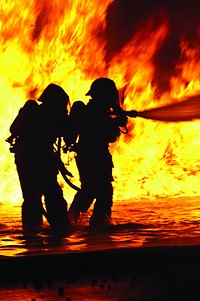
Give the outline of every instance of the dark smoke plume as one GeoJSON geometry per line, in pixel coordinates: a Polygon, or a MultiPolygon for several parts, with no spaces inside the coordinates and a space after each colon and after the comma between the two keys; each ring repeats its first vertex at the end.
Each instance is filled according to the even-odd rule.
{"type": "Polygon", "coordinates": [[[152,58],[152,62],[155,69],[154,77],[151,84],[156,87],[158,95],[170,89],[170,78],[177,75],[178,70],[176,69],[177,63],[182,63],[186,59],[181,51],[180,44],[182,39],[188,42],[190,47],[200,47],[200,2],[197,0],[184,1],[180,0],[135,0],[116,0],[111,3],[107,10],[107,25],[104,32],[106,39],[106,58],[107,62],[125,46],[141,28],[145,28],[146,23],[150,18],[152,21],[152,29],[155,29],[160,26],[164,16],[168,23],[168,34],[163,42],[157,50],[152,58]]]}

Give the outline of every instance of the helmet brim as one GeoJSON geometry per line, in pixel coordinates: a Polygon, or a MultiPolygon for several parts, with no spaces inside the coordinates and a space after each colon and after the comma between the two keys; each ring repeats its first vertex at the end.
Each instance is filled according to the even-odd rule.
{"type": "Polygon", "coordinates": [[[91,96],[92,94],[90,89],[85,95],[87,96],[91,96]]]}

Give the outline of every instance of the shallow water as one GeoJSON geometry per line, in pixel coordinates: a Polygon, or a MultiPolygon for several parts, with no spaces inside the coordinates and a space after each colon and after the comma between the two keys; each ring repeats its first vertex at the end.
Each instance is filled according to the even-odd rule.
{"type": "Polygon", "coordinates": [[[102,229],[92,229],[87,224],[87,215],[82,217],[82,225],[72,228],[68,235],[62,238],[56,238],[51,236],[49,232],[48,225],[44,222],[44,227],[38,235],[34,237],[24,237],[21,230],[21,210],[20,206],[0,205],[1,222],[0,225],[0,256],[19,256],[45,254],[53,254],[73,252],[85,252],[95,250],[122,248],[133,248],[151,246],[200,245],[200,198],[196,197],[189,198],[180,198],[172,199],[168,198],[135,200],[115,201],[113,208],[113,226],[102,229]]]}

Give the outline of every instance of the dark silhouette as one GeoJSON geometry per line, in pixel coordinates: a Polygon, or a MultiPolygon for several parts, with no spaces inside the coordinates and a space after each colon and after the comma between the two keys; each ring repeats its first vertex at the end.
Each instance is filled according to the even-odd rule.
{"type": "Polygon", "coordinates": [[[22,214],[22,225],[25,233],[36,233],[40,228],[43,222],[43,214],[46,212],[46,217],[50,225],[51,230],[56,233],[62,233],[69,229],[70,224],[67,209],[67,203],[63,196],[62,190],[58,183],[57,178],[59,163],[59,157],[57,153],[54,149],[54,144],[59,137],[65,137],[68,126],[67,104],[69,103],[69,97],[61,87],[54,84],[49,84],[38,99],[40,105],[34,100],[28,100],[20,110],[17,116],[10,127],[11,136],[7,141],[11,143],[11,150],[15,155],[15,161],[23,195],[22,214]],[[44,196],[46,211],[44,209],[42,205],[42,196],[44,196]]]}
{"type": "Polygon", "coordinates": [[[100,226],[110,224],[111,222],[111,210],[113,202],[113,191],[112,180],[113,182],[112,170],[113,166],[112,157],[109,151],[109,144],[116,141],[120,135],[121,131],[119,127],[126,127],[127,118],[120,107],[119,102],[119,94],[114,82],[110,79],[106,78],[97,78],[92,84],[90,89],[86,95],[92,96],[87,105],[80,101],[76,101],[71,108],[71,122],[70,129],[73,129],[72,142],[74,146],[73,148],[77,154],[76,161],[79,172],[81,184],[81,190],[77,192],[69,209],[69,215],[72,223],[77,223],[81,212],[86,212],[96,198],[94,206],[93,213],[90,219],[90,225],[100,226]],[[79,141],[76,143],[77,137],[79,141]]]}

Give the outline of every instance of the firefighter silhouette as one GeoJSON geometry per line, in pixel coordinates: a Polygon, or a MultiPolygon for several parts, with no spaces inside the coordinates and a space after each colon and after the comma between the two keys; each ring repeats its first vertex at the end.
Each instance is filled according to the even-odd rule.
{"type": "Polygon", "coordinates": [[[58,158],[54,151],[54,144],[58,137],[65,137],[68,125],[68,119],[67,106],[69,102],[69,97],[61,87],[51,83],[45,89],[38,100],[41,104],[34,100],[28,100],[20,110],[17,116],[10,127],[11,137],[8,139],[11,144],[11,150],[15,155],[15,161],[23,196],[22,211],[22,225],[25,233],[36,233],[40,228],[43,222],[43,217],[44,211],[41,200],[44,196],[46,211],[46,217],[50,225],[51,230],[56,233],[62,233],[69,229],[70,224],[67,209],[67,203],[63,196],[63,192],[57,180],[58,170],[58,158]]]}
{"type": "Polygon", "coordinates": [[[82,101],[75,101],[71,108],[70,117],[71,121],[70,130],[74,132],[71,134],[73,147],[76,153],[75,157],[81,184],[81,189],[77,192],[69,209],[69,216],[72,223],[77,225],[81,212],[86,212],[94,201],[93,212],[89,222],[91,226],[102,226],[112,224],[111,213],[113,202],[113,177],[112,173],[113,165],[112,157],[109,151],[109,145],[117,140],[121,133],[120,127],[126,127],[127,119],[119,104],[119,94],[114,81],[108,78],[97,78],[92,84],[86,95],[92,96],[86,106],[82,101]]]}

